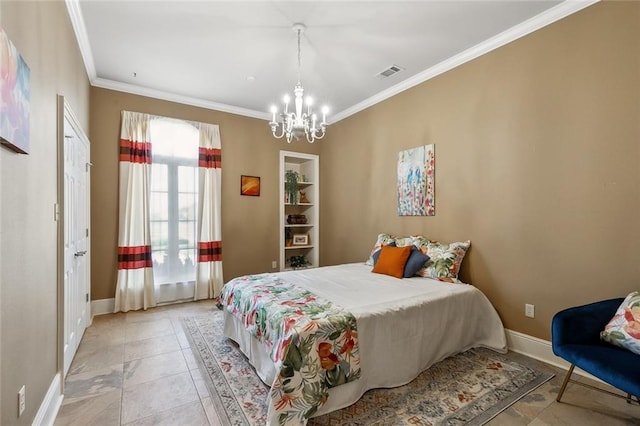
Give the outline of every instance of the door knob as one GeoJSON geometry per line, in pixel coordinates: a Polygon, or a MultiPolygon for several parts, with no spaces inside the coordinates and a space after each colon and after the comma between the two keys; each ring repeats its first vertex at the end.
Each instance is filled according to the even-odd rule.
{"type": "Polygon", "coordinates": [[[86,254],[86,250],[84,251],[79,251],[74,254],[75,257],[80,257],[85,255],[86,254]]]}

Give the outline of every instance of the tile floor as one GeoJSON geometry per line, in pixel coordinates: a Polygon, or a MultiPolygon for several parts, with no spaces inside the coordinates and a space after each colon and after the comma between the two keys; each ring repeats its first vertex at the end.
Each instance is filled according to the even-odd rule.
{"type": "MultiPolygon", "coordinates": [[[[181,325],[180,317],[205,314],[215,308],[211,300],[160,307],[144,311],[96,316],[91,326],[86,331],[65,382],[65,397],[54,425],[158,425],[183,426],[220,424],[181,325]]],[[[565,372],[546,366],[555,371],[556,377],[543,385],[500,414],[490,422],[490,426],[515,425],[541,426],[546,425],[640,425],[640,406],[628,404],[623,400],[576,385],[569,384],[562,403],[556,403],[555,398],[565,372]]],[[[522,355],[510,353],[516,359],[522,355]]]]}

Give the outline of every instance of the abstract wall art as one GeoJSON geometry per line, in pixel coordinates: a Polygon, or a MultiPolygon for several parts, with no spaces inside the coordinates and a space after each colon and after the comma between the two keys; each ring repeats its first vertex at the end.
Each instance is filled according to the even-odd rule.
{"type": "Polygon", "coordinates": [[[241,195],[254,196],[260,196],[260,177],[255,176],[251,176],[241,175],[241,195]]]}
{"type": "Polygon", "coordinates": [[[19,153],[28,154],[29,150],[29,123],[30,111],[29,107],[30,97],[30,69],[21,56],[2,28],[0,28],[0,143],[19,153]]]}
{"type": "Polygon", "coordinates": [[[399,152],[397,171],[397,178],[398,216],[431,216],[435,215],[435,156],[434,145],[432,144],[399,152]]]}

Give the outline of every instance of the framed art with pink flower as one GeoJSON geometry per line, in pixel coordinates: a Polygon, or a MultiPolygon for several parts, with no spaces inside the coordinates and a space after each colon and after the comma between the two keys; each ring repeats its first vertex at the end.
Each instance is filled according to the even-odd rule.
{"type": "Polygon", "coordinates": [[[431,216],[435,215],[435,154],[434,145],[431,144],[399,152],[397,171],[397,207],[399,216],[431,216]]]}
{"type": "Polygon", "coordinates": [[[28,154],[29,150],[30,87],[30,70],[26,63],[4,31],[0,27],[0,143],[19,153],[28,154]]]}

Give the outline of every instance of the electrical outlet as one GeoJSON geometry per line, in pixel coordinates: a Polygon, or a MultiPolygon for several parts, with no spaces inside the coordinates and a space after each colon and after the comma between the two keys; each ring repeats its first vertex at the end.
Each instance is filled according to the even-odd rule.
{"type": "Polygon", "coordinates": [[[18,394],[18,405],[19,411],[18,416],[21,416],[25,410],[26,406],[26,389],[24,384],[19,391],[18,394]]]}
{"type": "Polygon", "coordinates": [[[277,261],[273,260],[275,261],[272,261],[272,269],[277,269],[277,261]]]}
{"type": "Polygon", "coordinates": [[[525,316],[530,318],[534,318],[535,316],[535,306],[532,304],[525,304],[525,316]]]}

